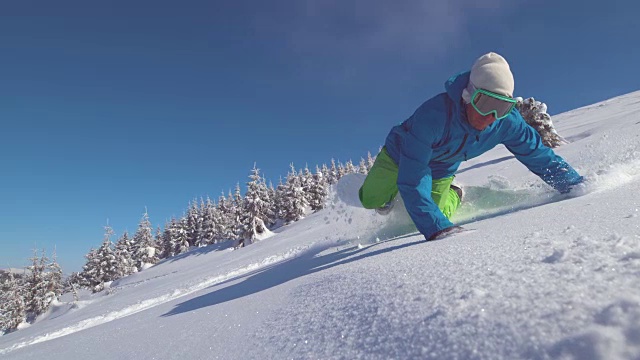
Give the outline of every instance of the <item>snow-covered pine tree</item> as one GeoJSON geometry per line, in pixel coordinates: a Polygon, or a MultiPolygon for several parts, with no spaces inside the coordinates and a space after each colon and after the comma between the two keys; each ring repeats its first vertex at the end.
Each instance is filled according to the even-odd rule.
{"type": "Polygon", "coordinates": [[[163,251],[160,258],[167,258],[171,257],[175,255],[173,245],[173,238],[175,230],[175,225],[176,219],[172,218],[169,222],[165,223],[165,225],[162,236],[162,243],[163,241],[162,249],[163,251]]]}
{"type": "Polygon", "coordinates": [[[324,181],[326,182],[328,186],[332,185],[330,181],[330,172],[328,166],[325,164],[323,164],[321,168],[321,170],[323,177],[324,181]]]}
{"type": "Polygon", "coordinates": [[[368,173],[368,169],[367,164],[364,158],[361,158],[357,171],[358,173],[366,175],[368,173]]]}
{"type": "Polygon", "coordinates": [[[227,210],[228,208],[227,219],[227,234],[229,240],[237,240],[237,236],[236,231],[238,224],[238,210],[235,204],[234,197],[230,189],[226,199],[227,210]]]}
{"type": "Polygon", "coordinates": [[[230,228],[233,235],[232,240],[238,240],[242,238],[242,226],[241,221],[242,213],[244,208],[243,201],[244,201],[241,192],[240,184],[237,182],[233,195],[229,193],[229,201],[232,205],[232,217],[230,222],[231,226],[230,228]]]}
{"type": "Polygon", "coordinates": [[[339,172],[338,168],[334,159],[332,157],[331,161],[331,165],[329,169],[328,168],[328,173],[326,177],[327,179],[327,183],[330,185],[336,184],[339,179],[339,172]]]}
{"type": "Polygon", "coordinates": [[[102,245],[96,250],[92,249],[86,256],[87,262],[83,268],[82,276],[85,278],[88,283],[89,287],[94,293],[104,290],[105,284],[117,279],[118,277],[118,266],[112,243],[110,239],[113,234],[113,230],[107,225],[105,228],[105,233],[102,245]]]}
{"type": "Polygon", "coordinates": [[[46,266],[48,260],[43,249],[41,257],[38,257],[37,250],[34,249],[34,254],[31,259],[31,265],[27,267],[27,274],[25,278],[24,289],[25,289],[24,296],[25,307],[27,314],[27,321],[33,321],[39,315],[46,311],[50,302],[47,296],[47,285],[46,266]]]}
{"type": "Polygon", "coordinates": [[[18,325],[26,321],[26,308],[24,300],[24,288],[18,279],[10,272],[7,277],[0,285],[0,334],[8,333],[16,329],[18,325]]]}
{"type": "MultiPolygon", "coordinates": [[[[271,229],[274,227],[277,222],[278,217],[277,216],[276,191],[274,187],[272,182],[270,182],[267,190],[269,198],[269,204],[270,210],[269,217],[267,227],[271,229]]],[[[263,178],[263,182],[264,180],[266,183],[266,179],[263,178]]]]}
{"type": "Polygon", "coordinates": [[[171,248],[174,255],[178,255],[187,252],[189,249],[188,237],[187,228],[187,221],[186,217],[182,217],[180,220],[173,223],[173,232],[171,248]]]}
{"type": "Polygon", "coordinates": [[[98,249],[91,248],[85,256],[86,262],[82,270],[79,274],[79,276],[82,280],[82,285],[88,289],[92,289],[93,278],[95,273],[97,272],[96,268],[98,267],[99,263],[99,259],[97,259],[98,253],[97,255],[98,249]]]}
{"type": "Polygon", "coordinates": [[[233,223],[234,211],[232,207],[232,202],[226,196],[225,198],[224,191],[219,198],[217,208],[217,215],[215,223],[216,225],[216,243],[217,243],[233,239],[234,238],[233,229],[233,223]]]}
{"type": "Polygon", "coordinates": [[[305,208],[309,205],[306,201],[304,192],[300,178],[296,172],[294,165],[291,163],[291,170],[287,177],[287,179],[284,187],[283,212],[283,220],[287,223],[295,222],[303,218],[305,213],[305,208]]]}
{"type": "Polygon", "coordinates": [[[351,160],[348,160],[345,166],[345,174],[350,174],[357,173],[357,168],[356,168],[351,160]]]}
{"type": "Polygon", "coordinates": [[[553,124],[550,116],[547,112],[547,105],[532,98],[524,99],[520,97],[517,97],[516,107],[526,122],[536,130],[541,136],[543,144],[550,148],[554,148],[568,143],[568,141],[558,134],[553,124]]]}
{"type": "Polygon", "coordinates": [[[367,157],[367,174],[369,171],[373,166],[375,162],[375,156],[374,158],[369,150],[367,157]]]}
{"type": "Polygon", "coordinates": [[[214,238],[213,243],[219,243],[229,239],[228,218],[229,218],[228,213],[229,211],[226,198],[223,193],[219,198],[217,203],[213,210],[214,234],[214,238]]]}
{"type": "Polygon", "coordinates": [[[197,246],[198,240],[200,236],[200,227],[201,222],[200,217],[200,211],[196,198],[193,201],[189,203],[189,208],[188,208],[186,217],[187,221],[187,233],[188,241],[190,246],[197,246]]]}
{"type": "Polygon", "coordinates": [[[251,179],[247,184],[247,191],[244,198],[240,229],[242,230],[242,238],[237,245],[244,246],[251,244],[257,240],[261,240],[270,233],[266,225],[269,221],[271,210],[268,189],[264,180],[261,176],[255,163],[249,178],[251,179]]]}
{"type": "Polygon", "coordinates": [[[66,279],[64,282],[64,293],[71,292],[78,289],[83,288],[88,288],[89,284],[81,272],[72,272],[66,279]]]}
{"type": "Polygon", "coordinates": [[[164,249],[163,234],[162,230],[160,226],[156,226],[156,232],[154,238],[155,247],[157,251],[158,257],[159,260],[163,259],[163,254],[165,253],[164,249]]]}
{"type": "Polygon", "coordinates": [[[286,198],[285,194],[286,192],[285,185],[283,181],[282,177],[280,177],[278,186],[276,187],[275,192],[273,204],[274,210],[274,214],[277,222],[279,220],[284,220],[285,216],[285,212],[284,210],[286,206],[286,198]]]}
{"type": "Polygon", "coordinates": [[[124,277],[137,272],[138,270],[134,262],[132,254],[135,250],[133,239],[130,238],[127,231],[124,231],[123,235],[119,238],[115,245],[115,249],[114,253],[116,260],[117,278],[124,277]]]}
{"type": "Polygon", "coordinates": [[[311,191],[313,180],[313,175],[310,171],[307,164],[305,167],[302,171],[300,171],[298,176],[299,176],[305,198],[305,201],[308,205],[311,201],[311,191]]]}
{"type": "Polygon", "coordinates": [[[201,235],[197,244],[196,245],[201,247],[206,246],[215,242],[215,224],[214,220],[215,216],[215,206],[208,196],[205,203],[201,204],[202,224],[201,235]]]}
{"type": "Polygon", "coordinates": [[[78,295],[77,290],[83,287],[87,288],[89,287],[87,282],[79,272],[72,272],[66,279],[64,282],[64,289],[63,293],[73,293],[74,301],[78,302],[78,295]]]}
{"type": "Polygon", "coordinates": [[[155,264],[159,261],[158,252],[155,246],[155,242],[152,234],[151,225],[147,212],[145,211],[133,239],[134,247],[134,252],[132,256],[134,263],[139,270],[143,270],[155,264]]]}
{"type": "Polygon", "coordinates": [[[49,304],[55,300],[56,302],[64,291],[63,274],[62,270],[60,266],[57,262],[57,255],[55,249],[54,250],[51,261],[46,265],[47,292],[47,296],[46,300],[49,304]]]}
{"type": "Polygon", "coordinates": [[[339,181],[344,175],[348,173],[345,166],[340,162],[338,162],[337,174],[337,180],[339,181]]]}
{"type": "Polygon", "coordinates": [[[324,208],[325,203],[328,192],[328,186],[321,170],[319,167],[316,167],[316,171],[312,178],[311,185],[309,189],[310,199],[309,204],[312,210],[317,211],[324,208]]]}

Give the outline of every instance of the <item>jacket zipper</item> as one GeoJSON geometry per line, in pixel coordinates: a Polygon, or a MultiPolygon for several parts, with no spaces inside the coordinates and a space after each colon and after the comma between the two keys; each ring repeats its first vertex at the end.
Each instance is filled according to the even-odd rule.
{"type": "Polygon", "coordinates": [[[445,161],[450,159],[456,156],[463,148],[466,143],[469,134],[465,134],[465,135],[461,144],[453,154],[445,158],[437,160],[440,161],[445,161]]]}
{"type": "Polygon", "coordinates": [[[447,155],[450,151],[451,150],[446,150],[444,153],[433,159],[431,160],[435,161],[439,161],[441,157],[443,157],[447,155]]]}

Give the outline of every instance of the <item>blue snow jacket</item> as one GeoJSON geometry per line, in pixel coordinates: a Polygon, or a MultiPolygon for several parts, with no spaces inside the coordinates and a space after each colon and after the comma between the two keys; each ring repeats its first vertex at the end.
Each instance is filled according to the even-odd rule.
{"type": "Polygon", "coordinates": [[[408,212],[420,232],[428,239],[437,232],[453,225],[442,213],[431,198],[432,180],[454,176],[461,162],[478,156],[500,144],[504,144],[511,153],[532,172],[561,193],[569,192],[572,186],[582,182],[583,178],[564,160],[543,144],[537,131],[527,124],[515,107],[508,117],[498,120],[482,131],[476,130],[468,123],[462,99],[462,91],[468,84],[470,73],[464,72],[450,78],[445,84],[446,93],[440,94],[428,100],[419,107],[411,117],[391,130],[385,142],[386,151],[399,167],[397,185],[408,212]]]}

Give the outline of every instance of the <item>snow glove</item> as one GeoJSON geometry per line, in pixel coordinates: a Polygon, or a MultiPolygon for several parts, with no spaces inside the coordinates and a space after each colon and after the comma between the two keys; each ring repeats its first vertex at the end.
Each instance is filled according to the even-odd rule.
{"type": "Polygon", "coordinates": [[[430,236],[427,240],[429,241],[442,239],[451,235],[459,233],[466,231],[463,227],[459,226],[453,226],[446,228],[439,231],[430,236]]]}

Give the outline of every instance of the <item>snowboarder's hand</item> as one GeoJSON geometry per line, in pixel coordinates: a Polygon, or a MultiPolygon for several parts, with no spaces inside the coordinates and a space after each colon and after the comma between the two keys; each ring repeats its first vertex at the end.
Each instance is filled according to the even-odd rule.
{"type": "Polygon", "coordinates": [[[441,239],[453,234],[455,234],[466,230],[463,227],[459,226],[451,226],[453,227],[446,228],[435,233],[428,238],[428,241],[441,239]]]}

